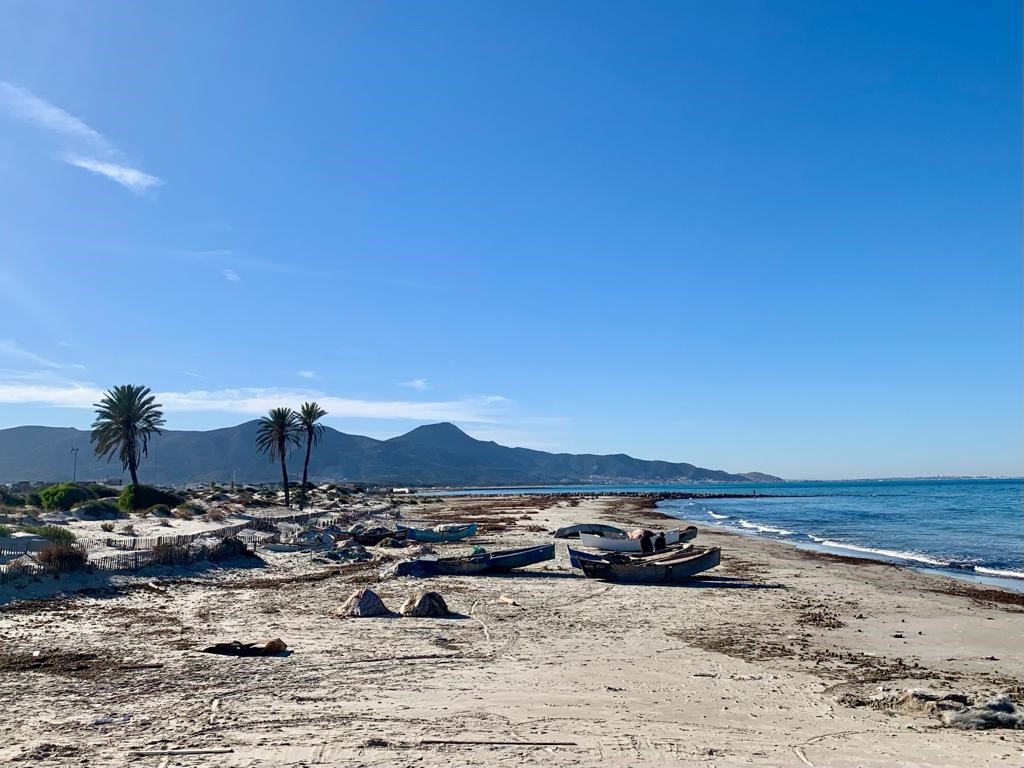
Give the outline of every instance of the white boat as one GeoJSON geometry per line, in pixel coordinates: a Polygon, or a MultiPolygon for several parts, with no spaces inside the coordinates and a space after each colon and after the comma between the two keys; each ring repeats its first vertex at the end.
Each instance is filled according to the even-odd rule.
{"type": "MultiPolygon", "coordinates": [[[[607,536],[585,533],[580,533],[580,542],[582,546],[606,551],[625,552],[642,552],[641,540],[630,538],[626,535],[618,536],[607,536]]],[[[690,526],[685,529],[664,531],[666,545],[672,544],[693,539],[697,533],[697,528],[690,526]]]]}

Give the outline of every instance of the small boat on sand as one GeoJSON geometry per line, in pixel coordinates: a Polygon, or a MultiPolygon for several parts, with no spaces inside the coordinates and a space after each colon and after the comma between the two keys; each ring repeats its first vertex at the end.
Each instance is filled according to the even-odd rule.
{"type": "MultiPolygon", "coordinates": [[[[582,546],[606,551],[625,552],[642,552],[641,540],[637,538],[631,538],[626,534],[611,536],[584,533],[580,533],[580,542],[582,546]]],[[[683,529],[664,531],[666,545],[692,540],[697,534],[697,529],[693,525],[683,529]]]]}
{"type": "Polygon", "coordinates": [[[678,557],[668,559],[654,558],[631,559],[627,562],[620,562],[581,560],[580,564],[584,574],[588,578],[624,583],[647,584],[658,584],[682,582],[698,574],[716,567],[720,564],[720,548],[715,547],[695,548],[680,553],[678,557]]]}
{"type": "Polygon", "coordinates": [[[597,523],[584,523],[569,526],[557,529],[553,534],[555,538],[579,538],[582,533],[610,536],[626,535],[626,531],[622,529],[609,525],[597,523]]]}
{"type": "Polygon", "coordinates": [[[407,539],[412,541],[437,543],[458,541],[475,535],[477,530],[477,523],[457,525],[439,525],[432,529],[420,529],[397,525],[399,532],[404,532],[407,539]]]}
{"type": "Polygon", "coordinates": [[[424,576],[443,575],[480,575],[506,572],[538,563],[555,559],[555,544],[549,544],[487,553],[481,553],[464,556],[430,559],[425,558],[401,563],[402,568],[397,571],[398,575],[420,575],[424,576]]]}
{"type": "Polygon", "coordinates": [[[676,544],[667,546],[665,549],[652,552],[588,552],[567,547],[568,554],[571,568],[581,569],[580,562],[584,560],[612,562],[628,562],[633,560],[658,558],[665,559],[675,557],[687,550],[692,549],[693,545],[681,542],[676,544]]]}

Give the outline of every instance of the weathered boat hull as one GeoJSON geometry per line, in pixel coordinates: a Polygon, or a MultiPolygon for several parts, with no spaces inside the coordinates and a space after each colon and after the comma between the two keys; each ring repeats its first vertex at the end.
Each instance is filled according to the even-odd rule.
{"type": "Polygon", "coordinates": [[[443,575],[479,575],[495,573],[504,573],[514,569],[521,568],[554,559],[555,555],[554,544],[530,547],[489,553],[484,553],[462,557],[444,558],[433,560],[426,559],[414,561],[416,570],[426,576],[443,575]]]}
{"type": "Polygon", "coordinates": [[[620,562],[629,562],[633,560],[640,560],[669,559],[679,556],[685,551],[693,547],[680,542],[665,549],[652,552],[627,553],[621,552],[587,552],[567,547],[571,567],[577,569],[581,568],[580,562],[584,560],[593,561],[620,562]]]}
{"type": "Polygon", "coordinates": [[[475,535],[477,528],[477,523],[467,525],[444,531],[425,529],[419,529],[398,525],[399,531],[404,531],[408,540],[421,542],[440,543],[458,541],[475,535]]]}
{"type": "Polygon", "coordinates": [[[601,535],[609,536],[626,535],[626,531],[617,527],[598,523],[583,523],[569,526],[557,529],[553,534],[555,538],[579,538],[581,533],[601,535]]]}
{"type": "MultiPolygon", "coordinates": [[[[584,546],[605,551],[620,552],[642,552],[641,540],[626,537],[608,536],[580,533],[580,543],[584,546]]],[[[697,529],[693,526],[680,530],[665,531],[665,540],[667,545],[692,540],[697,534],[697,529]]]]}
{"type": "Polygon", "coordinates": [[[641,559],[623,563],[584,560],[579,561],[585,577],[621,583],[652,584],[678,583],[718,566],[720,562],[720,548],[712,547],[699,552],[687,553],[674,560],[660,560],[652,562],[641,559]]]}

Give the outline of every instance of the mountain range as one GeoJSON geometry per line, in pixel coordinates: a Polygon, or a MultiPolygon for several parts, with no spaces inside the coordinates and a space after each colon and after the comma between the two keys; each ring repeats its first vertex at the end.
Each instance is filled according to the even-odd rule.
{"type": "MultiPolygon", "coordinates": [[[[388,485],[453,486],[651,482],[709,482],[780,481],[777,477],[760,473],[736,474],[681,463],[641,460],[622,454],[604,455],[555,453],[503,446],[494,442],[474,439],[450,422],[420,426],[405,434],[385,440],[347,434],[326,426],[321,444],[313,449],[309,476],[317,481],[342,481],[388,485]]],[[[280,480],[280,467],[255,451],[258,422],[254,420],[236,426],[205,431],[168,430],[151,442],[149,456],[140,466],[140,481],[163,486],[208,481],[271,482],[280,480]]],[[[0,430],[0,482],[70,480],[73,472],[73,449],[77,447],[77,479],[100,480],[122,475],[119,461],[100,461],[93,455],[88,431],[67,427],[22,426],[0,430]]],[[[288,460],[290,477],[300,479],[305,447],[293,452],[288,460]]]]}

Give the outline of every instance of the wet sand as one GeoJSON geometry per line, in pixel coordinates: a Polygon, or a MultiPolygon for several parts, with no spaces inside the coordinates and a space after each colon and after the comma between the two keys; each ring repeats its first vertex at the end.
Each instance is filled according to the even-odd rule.
{"type": "MultiPolygon", "coordinates": [[[[722,546],[723,567],[685,586],[631,586],[589,581],[569,569],[563,542],[556,560],[510,576],[379,579],[382,562],[338,567],[311,553],[270,554],[244,568],[198,568],[116,580],[91,594],[11,604],[0,612],[0,693],[8,707],[0,728],[0,760],[28,766],[207,765],[211,766],[412,765],[560,765],[1004,766],[1024,763],[1024,730],[969,731],[946,727],[930,707],[904,704],[897,694],[910,688],[963,693],[977,701],[1003,692],[1024,701],[1024,610],[1020,596],[878,563],[806,552],[781,544],[703,528],[695,543],[722,546]],[[393,610],[416,589],[436,589],[459,616],[451,619],[339,618],[338,609],[353,589],[371,586],[393,610]],[[198,653],[195,649],[217,641],[274,639],[285,639],[293,653],[285,657],[240,659],[198,653]],[[128,749],[232,749],[231,753],[178,757],[128,757],[128,749]]],[[[627,526],[676,526],[637,500],[606,498],[569,500],[552,497],[461,498],[400,509],[405,523],[479,520],[481,532],[471,543],[493,549],[551,542],[550,530],[576,522],[599,521],[627,526]]],[[[382,559],[401,558],[402,549],[373,549],[382,559]]],[[[439,546],[443,554],[467,552],[468,544],[439,546]]]]}

